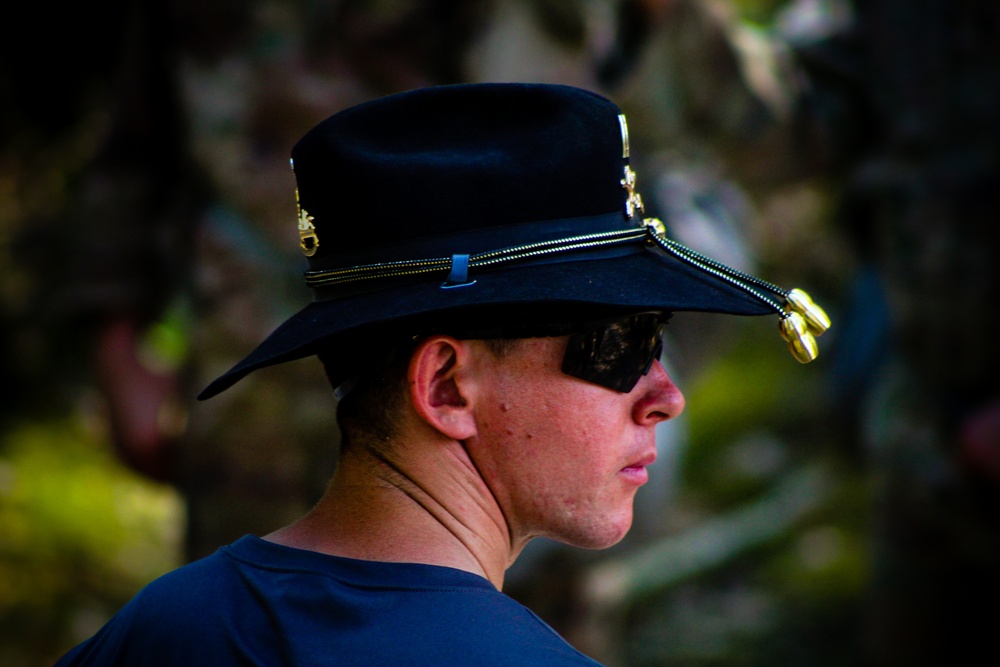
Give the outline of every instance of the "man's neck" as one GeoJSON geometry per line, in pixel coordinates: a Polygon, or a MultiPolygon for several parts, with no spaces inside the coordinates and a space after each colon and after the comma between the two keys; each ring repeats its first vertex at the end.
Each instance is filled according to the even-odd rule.
{"type": "Polygon", "coordinates": [[[366,451],[345,453],[326,493],[314,509],[300,520],[264,538],[285,545],[339,556],[378,561],[423,563],[451,567],[481,575],[501,589],[506,568],[511,564],[523,545],[513,543],[507,524],[497,503],[459,443],[442,443],[419,456],[395,458],[402,460],[391,463],[366,451]]]}

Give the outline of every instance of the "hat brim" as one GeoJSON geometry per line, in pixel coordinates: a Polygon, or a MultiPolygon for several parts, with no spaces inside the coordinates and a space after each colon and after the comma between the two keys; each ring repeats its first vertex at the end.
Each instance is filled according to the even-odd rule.
{"type": "MultiPolygon", "coordinates": [[[[381,331],[404,335],[447,330],[457,319],[510,319],[531,309],[532,316],[566,317],[570,313],[592,313],[598,317],[620,312],[655,311],[669,312],[694,311],[753,316],[776,313],[773,307],[745,291],[650,246],[638,252],[616,257],[507,268],[476,274],[474,284],[442,290],[440,277],[380,291],[313,302],[288,319],[244,359],[208,385],[197,397],[201,401],[220,393],[253,371],[315,354],[321,347],[328,349],[339,344],[351,347],[381,331]]],[[[345,371],[357,355],[345,349],[345,371]]]]}

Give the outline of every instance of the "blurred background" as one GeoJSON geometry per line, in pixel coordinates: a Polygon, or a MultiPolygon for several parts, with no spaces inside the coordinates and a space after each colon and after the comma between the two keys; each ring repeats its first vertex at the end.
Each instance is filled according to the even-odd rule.
{"type": "Polygon", "coordinates": [[[991,330],[1000,303],[996,228],[1000,142],[1000,6],[988,0],[360,0],[174,0],[162,3],[113,0],[59,7],[17,2],[22,18],[0,26],[0,375],[0,667],[45,666],[97,629],[150,579],[248,533],[263,534],[301,514],[318,497],[337,457],[332,398],[317,363],[305,360],[258,373],[204,405],[193,395],[311,298],[301,279],[289,148],[312,125],[338,110],[375,96],[424,85],[470,81],[544,81],[579,85],[613,97],[629,118],[633,161],[647,214],[662,217],[674,239],[787,287],[804,287],[833,317],[818,360],[804,367],[792,360],[771,321],[680,313],[671,322],[664,361],[689,400],[684,417],[663,426],[651,482],[639,495],[635,528],[620,546],[590,553],[536,540],[508,575],[508,589],[584,651],[611,666],[848,665],[963,664],[994,649],[1000,579],[1000,365],[991,330]]]}

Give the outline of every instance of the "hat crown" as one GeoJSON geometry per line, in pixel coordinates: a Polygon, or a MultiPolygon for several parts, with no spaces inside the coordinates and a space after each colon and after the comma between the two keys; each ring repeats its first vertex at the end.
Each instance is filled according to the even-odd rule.
{"type": "Polygon", "coordinates": [[[315,266],[328,264],[329,258],[345,251],[354,254],[418,238],[527,222],[589,216],[624,211],[625,194],[620,183],[624,162],[618,106],[601,96],[573,87],[536,84],[468,84],[429,88],[388,96],[344,110],[316,126],[295,145],[292,152],[301,208],[314,227],[317,244],[309,261],[315,266]]]}

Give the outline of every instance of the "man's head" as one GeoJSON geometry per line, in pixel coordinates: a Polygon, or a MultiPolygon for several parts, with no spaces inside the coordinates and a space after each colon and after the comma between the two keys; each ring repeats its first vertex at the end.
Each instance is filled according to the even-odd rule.
{"type": "Polygon", "coordinates": [[[562,336],[495,339],[470,339],[441,334],[423,336],[377,371],[361,379],[339,405],[338,417],[344,436],[344,453],[356,461],[376,459],[385,464],[377,475],[391,475],[394,484],[405,484],[410,472],[434,461],[453,482],[447,462],[476,475],[497,505],[518,549],[531,537],[545,536],[581,547],[601,548],[621,540],[631,524],[633,495],[647,479],[646,468],[656,457],[654,426],[681,413],[685,400],[657,360],[659,331],[655,318],[642,314],[562,336]]]}
{"type": "Polygon", "coordinates": [[[749,315],[778,314],[783,336],[801,361],[815,356],[813,335],[825,329],[824,315],[805,297],[729,268],[670,240],[661,221],[643,217],[624,114],[609,100],[578,88],[536,84],[474,84],[423,89],[375,100],[334,115],[306,134],[292,150],[301,247],[310,264],[305,279],[316,300],[284,323],[241,362],[206,388],[199,398],[211,397],[257,369],[319,353],[341,403],[338,418],[350,450],[371,452],[391,465],[401,447],[420,442],[431,460],[450,450],[466,460],[501,508],[504,520],[522,539],[545,534],[581,546],[604,546],[621,538],[631,521],[631,500],[655,454],[652,426],[681,412],[684,400],[658,361],[661,324],[674,312],[689,310],[749,315]]]}
{"type": "Polygon", "coordinates": [[[400,347],[358,377],[337,408],[343,451],[375,456],[393,470],[407,468],[413,442],[461,442],[464,453],[502,509],[512,534],[523,540],[542,535],[582,547],[601,548],[619,541],[631,525],[633,496],[647,478],[646,468],[655,458],[654,427],[658,422],[678,416],[685,401],[659,364],[664,317],[657,313],[642,313],[598,321],[535,329],[523,325],[423,336],[400,347]]]}

